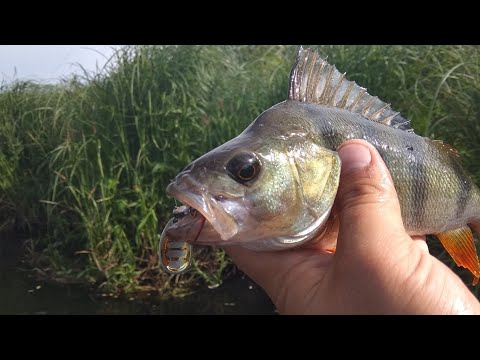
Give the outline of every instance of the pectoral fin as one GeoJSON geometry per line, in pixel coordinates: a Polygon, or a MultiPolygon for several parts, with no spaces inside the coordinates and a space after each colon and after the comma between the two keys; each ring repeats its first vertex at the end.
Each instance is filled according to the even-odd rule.
{"type": "Polygon", "coordinates": [[[474,276],[473,285],[478,283],[480,276],[480,265],[475,246],[473,235],[471,229],[467,226],[442,233],[434,234],[438,237],[442,244],[458,266],[466,268],[471,271],[474,276]]]}

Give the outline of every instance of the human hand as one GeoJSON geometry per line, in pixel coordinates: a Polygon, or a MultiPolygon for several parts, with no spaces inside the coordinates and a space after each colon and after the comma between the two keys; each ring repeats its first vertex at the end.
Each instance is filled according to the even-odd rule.
{"type": "Polygon", "coordinates": [[[342,170],[339,189],[333,210],[339,220],[336,254],[329,254],[322,250],[323,241],[313,245],[277,252],[256,252],[237,246],[226,247],[226,251],[239,268],[265,289],[281,314],[480,314],[480,303],[456,274],[436,258],[430,255],[424,237],[410,237],[404,229],[397,195],[389,172],[379,154],[373,146],[362,140],[350,140],[341,145],[338,150],[342,163],[342,170]]]}

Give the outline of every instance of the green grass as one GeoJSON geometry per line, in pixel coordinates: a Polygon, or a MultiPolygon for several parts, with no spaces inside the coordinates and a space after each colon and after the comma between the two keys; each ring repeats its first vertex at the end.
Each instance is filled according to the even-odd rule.
{"type": "MultiPolygon", "coordinates": [[[[173,277],[161,273],[157,265],[158,234],[169,219],[175,202],[165,196],[165,188],[171,179],[192,160],[238,134],[262,111],[286,98],[289,72],[296,52],[297,46],[137,46],[122,48],[101,72],[71,79],[59,85],[49,86],[20,81],[0,87],[0,230],[14,228],[29,235],[30,239],[25,245],[26,261],[40,274],[50,279],[91,284],[104,291],[116,293],[149,290],[176,295],[188,294],[191,285],[201,281],[213,286],[224,278],[229,263],[221,249],[196,248],[195,264],[187,274],[173,277]]],[[[476,179],[480,181],[480,101],[480,48],[473,46],[319,46],[320,52],[351,79],[386,101],[411,120],[417,134],[443,139],[457,147],[466,166],[476,179]]],[[[432,241],[431,249],[438,257],[451,264],[438,242],[432,241]]],[[[470,283],[471,277],[453,266],[470,283]]]]}

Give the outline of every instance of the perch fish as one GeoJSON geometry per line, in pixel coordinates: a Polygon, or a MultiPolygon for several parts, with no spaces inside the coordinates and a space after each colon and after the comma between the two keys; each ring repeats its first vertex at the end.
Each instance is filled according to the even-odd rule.
{"type": "Polygon", "coordinates": [[[398,194],[405,228],[410,235],[435,234],[456,263],[472,271],[475,285],[480,276],[480,266],[470,225],[476,230],[480,230],[480,191],[461,165],[457,151],[446,143],[417,135],[404,117],[382,101],[351,81],[315,52],[300,47],[295,63],[291,71],[287,100],[279,103],[260,114],[241,134],[197,159],[180,172],[167,188],[167,193],[183,204],[165,228],[161,237],[160,257],[168,272],[177,273],[186,269],[191,257],[191,244],[239,245],[258,251],[272,251],[296,247],[323,236],[335,198],[340,178],[341,164],[336,148],[348,139],[363,139],[372,144],[379,152],[390,171],[398,194]]]}

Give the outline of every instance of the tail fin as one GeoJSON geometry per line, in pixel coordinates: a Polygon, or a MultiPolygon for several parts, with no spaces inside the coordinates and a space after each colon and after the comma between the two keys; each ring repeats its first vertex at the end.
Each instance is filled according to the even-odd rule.
{"type": "Polygon", "coordinates": [[[478,210],[478,215],[476,219],[468,224],[474,231],[474,235],[476,235],[474,238],[474,245],[476,245],[476,249],[480,249],[480,189],[476,186],[475,185],[473,191],[474,193],[473,198],[476,210],[477,208],[478,210]]]}
{"type": "MultiPolygon", "coordinates": [[[[477,222],[469,224],[472,229],[473,229],[474,237],[474,245],[478,250],[480,247],[480,218],[477,222]]],[[[477,285],[479,279],[477,277],[475,280],[474,278],[473,284],[474,286],[477,285]]]]}
{"type": "Polygon", "coordinates": [[[474,286],[478,283],[480,276],[480,262],[477,253],[472,232],[468,226],[464,226],[464,227],[435,234],[439,239],[444,247],[453,259],[457,265],[468,269],[474,275],[473,286],[474,286]]]}

